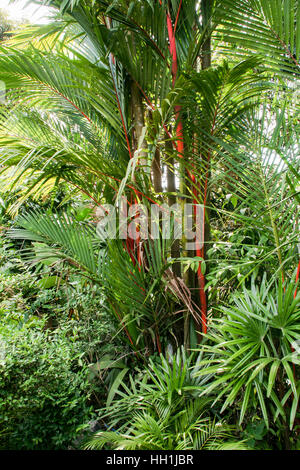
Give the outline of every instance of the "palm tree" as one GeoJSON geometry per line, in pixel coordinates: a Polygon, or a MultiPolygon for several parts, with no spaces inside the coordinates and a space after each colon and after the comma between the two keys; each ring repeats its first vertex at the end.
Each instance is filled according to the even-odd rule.
{"type": "MultiPolygon", "coordinates": [[[[300,37],[299,0],[255,0],[247,1],[225,0],[150,0],[146,2],[130,1],[53,0],[46,2],[57,10],[57,17],[47,25],[27,28],[0,50],[0,77],[7,85],[10,112],[2,111],[0,130],[2,168],[16,187],[24,179],[29,182],[26,196],[56,188],[62,180],[70,185],[71,196],[81,191],[96,207],[108,202],[117,205],[121,196],[126,196],[129,205],[137,203],[161,205],[165,201],[203,205],[203,246],[197,245],[192,253],[186,251],[184,242],[145,241],[140,238],[99,243],[88,227],[74,227],[74,221],[61,217],[30,214],[18,222],[22,228],[14,234],[47,244],[43,257],[52,251],[85,272],[90,278],[107,286],[109,304],[136,351],[161,351],[165,337],[189,346],[199,342],[207,330],[210,301],[216,291],[220,258],[214,251],[216,225],[228,218],[237,230],[242,224],[251,229],[268,231],[267,239],[256,257],[242,268],[242,283],[258,265],[273,265],[271,276],[279,271],[287,284],[295,273],[297,233],[289,227],[296,222],[297,196],[297,108],[287,105],[285,97],[296,98],[294,87],[299,73],[300,37]],[[231,208],[220,205],[219,190],[230,196],[231,208]]],[[[231,277],[238,278],[242,263],[235,254],[231,277]]]]}
{"type": "Polygon", "coordinates": [[[243,450],[247,448],[244,441],[238,441],[235,427],[227,424],[221,420],[216,412],[211,410],[212,397],[199,398],[199,390],[205,390],[207,379],[196,377],[201,359],[201,354],[196,357],[190,354],[186,354],[183,348],[177,350],[176,354],[169,354],[167,359],[162,355],[154,360],[150,359],[148,367],[144,369],[141,377],[137,374],[130,378],[130,385],[121,382],[115,391],[112,400],[108,400],[107,407],[100,411],[101,421],[106,429],[95,434],[92,439],[88,438],[85,448],[90,449],[101,449],[106,445],[114,449],[139,450],[153,449],[166,450],[243,450]]]}
{"type": "Polygon", "coordinates": [[[266,428],[272,427],[276,422],[281,421],[279,427],[281,431],[277,434],[277,439],[284,442],[284,448],[289,449],[291,444],[290,433],[296,428],[300,389],[298,376],[295,365],[300,363],[296,353],[292,353],[291,346],[299,337],[300,299],[299,294],[295,295],[294,285],[290,284],[284,289],[280,275],[278,286],[268,285],[265,275],[259,286],[253,277],[251,284],[251,289],[244,288],[242,293],[233,296],[234,304],[228,308],[223,308],[224,315],[220,321],[215,320],[210,335],[210,343],[201,347],[206,358],[211,357],[212,361],[208,368],[202,367],[210,361],[203,361],[195,375],[208,378],[203,395],[218,392],[214,402],[220,402],[221,397],[227,396],[222,405],[221,413],[235,401],[240,399],[240,425],[252,409],[260,409],[266,428]]]}

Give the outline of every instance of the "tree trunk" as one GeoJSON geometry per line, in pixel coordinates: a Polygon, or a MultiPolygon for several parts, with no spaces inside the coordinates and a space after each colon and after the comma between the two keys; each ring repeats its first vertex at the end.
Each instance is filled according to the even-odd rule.
{"type": "MultiPolygon", "coordinates": [[[[171,155],[173,151],[172,142],[166,139],[165,147],[166,145],[167,163],[167,192],[169,193],[168,198],[168,203],[170,207],[175,204],[176,204],[177,200],[177,195],[176,197],[177,190],[176,186],[175,165],[174,159],[171,155]]],[[[180,257],[180,239],[174,239],[171,249],[171,255],[173,259],[180,257]]],[[[173,273],[178,277],[181,277],[181,267],[180,262],[175,262],[172,266],[173,273]]]]}
{"type": "Polygon", "coordinates": [[[131,97],[132,115],[133,129],[132,133],[133,137],[133,150],[135,153],[139,148],[139,165],[145,167],[147,163],[147,154],[146,156],[147,145],[145,139],[141,142],[140,141],[143,133],[143,129],[145,124],[144,117],[144,109],[142,96],[140,91],[136,83],[132,81],[131,90],[131,97]]]}

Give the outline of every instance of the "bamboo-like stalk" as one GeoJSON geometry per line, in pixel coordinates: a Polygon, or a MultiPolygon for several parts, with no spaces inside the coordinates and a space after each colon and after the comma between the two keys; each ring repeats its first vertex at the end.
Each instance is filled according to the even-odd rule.
{"type": "Polygon", "coordinates": [[[299,259],[298,266],[296,276],[295,282],[296,286],[294,294],[294,298],[296,298],[297,292],[297,284],[299,280],[300,272],[300,261],[299,259]]]}
{"type": "MultiPolygon", "coordinates": [[[[172,65],[171,70],[173,87],[177,78],[178,70],[177,51],[175,34],[182,4],[182,2],[180,2],[177,13],[174,28],[173,26],[170,11],[170,7],[167,12],[167,27],[170,45],[169,48],[172,61],[172,65]]],[[[199,263],[199,268],[197,272],[199,291],[199,296],[201,308],[201,321],[202,331],[205,335],[207,331],[207,305],[205,289],[205,277],[201,268],[201,263],[199,263]]],[[[184,154],[184,146],[183,125],[181,117],[180,119],[181,107],[179,106],[175,106],[176,130],[176,139],[177,149],[179,156],[183,158],[184,154]]],[[[202,68],[205,67],[210,66],[210,39],[208,38],[204,46],[207,53],[206,59],[202,60],[202,68]]],[[[196,180],[194,174],[189,174],[189,178],[191,179],[193,186],[193,192],[194,196],[193,200],[194,208],[194,213],[196,213],[197,196],[197,192],[195,189],[196,180]]],[[[196,255],[200,257],[204,258],[204,248],[201,248],[196,240],[196,255]]],[[[205,12],[209,10],[210,0],[206,0],[203,5],[205,12]]],[[[205,212],[205,207],[207,196],[208,196],[207,191],[205,191],[204,200],[204,214],[205,212]]],[[[207,173],[206,178],[205,188],[207,188],[207,183],[208,175],[207,173]]],[[[201,337],[198,334],[199,342],[201,337]]]]}
{"type": "MultiPolygon", "coordinates": [[[[210,153],[200,156],[204,161],[204,167],[206,170],[204,177],[203,211],[203,226],[204,232],[203,236],[204,246],[198,251],[197,249],[197,255],[204,259],[206,258],[206,253],[210,235],[209,208],[210,194],[208,185],[210,180],[210,153]]],[[[201,317],[203,333],[207,333],[207,299],[205,290],[206,278],[202,271],[200,261],[198,271],[198,278],[201,307],[201,317]]],[[[203,71],[211,66],[211,38],[209,35],[202,46],[201,63],[201,67],[203,71]]],[[[212,0],[202,0],[201,7],[202,11],[203,25],[206,26],[210,21],[212,5],[212,0]]]]}
{"type": "Polygon", "coordinates": [[[156,148],[153,161],[152,164],[152,175],[154,190],[156,194],[162,193],[163,189],[162,184],[162,172],[161,163],[160,152],[158,148],[156,148]]]}
{"type": "MultiPolygon", "coordinates": [[[[173,206],[177,202],[176,191],[177,193],[176,184],[176,180],[174,166],[175,161],[173,156],[171,156],[173,151],[172,144],[169,140],[166,140],[165,145],[166,149],[166,153],[168,157],[167,162],[167,183],[168,201],[169,207],[173,206]]],[[[180,258],[180,243],[179,239],[174,239],[171,248],[171,255],[174,260],[180,258]]],[[[178,277],[181,277],[181,267],[180,262],[175,262],[172,266],[173,273],[178,277]]]]}

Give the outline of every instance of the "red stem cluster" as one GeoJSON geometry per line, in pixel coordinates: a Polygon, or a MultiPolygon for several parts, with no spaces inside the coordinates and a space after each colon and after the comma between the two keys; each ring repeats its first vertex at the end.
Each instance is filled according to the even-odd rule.
{"type": "MultiPolygon", "coordinates": [[[[178,68],[176,40],[175,35],[182,3],[180,0],[175,22],[174,27],[173,26],[170,11],[167,12],[167,26],[170,45],[169,46],[170,53],[172,60],[171,70],[173,87],[177,78],[178,68]]],[[[197,272],[201,310],[201,315],[202,331],[205,335],[207,332],[207,304],[205,290],[205,278],[201,268],[201,262],[199,262],[199,267],[197,272]]],[[[176,124],[177,149],[179,156],[183,157],[184,153],[183,130],[183,125],[180,116],[181,106],[175,106],[175,114],[177,125],[176,124]]],[[[196,208],[198,195],[198,191],[196,188],[196,177],[188,171],[188,175],[192,182],[193,186],[193,193],[194,217],[196,222],[196,208]]],[[[199,257],[204,258],[204,246],[200,246],[198,241],[196,238],[196,255],[199,257]]],[[[204,199],[204,211],[203,230],[204,232],[205,216],[205,207],[207,196],[207,179],[206,177],[204,199]]],[[[204,242],[204,235],[203,240],[204,242]]]]}

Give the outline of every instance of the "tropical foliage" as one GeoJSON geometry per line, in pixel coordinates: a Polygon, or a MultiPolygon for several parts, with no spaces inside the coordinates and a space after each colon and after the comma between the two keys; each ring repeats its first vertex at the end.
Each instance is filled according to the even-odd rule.
{"type": "Polygon", "coordinates": [[[207,353],[208,358],[201,364],[210,364],[205,369],[198,371],[196,375],[212,376],[210,382],[202,393],[205,395],[218,390],[215,401],[219,401],[226,395],[221,412],[234,403],[235,399],[239,398],[241,404],[240,413],[240,425],[252,407],[259,407],[267,429],[279,418],[292,430],[299,404],[299,385],[296,374],[295,365],[299,365],[293,346],[299,335],[299,293],[294,299],[294,290],[291,284],[284,293],[282,282],[274,288],[266,284],[265,277],[258,287],[253,281],[251,290],[244,289],[243,294],[233,295],[233,305],[228,308],[223,308],[224,315],[217,323],[215,319],[215,326],[210,336],[211,344],[203,346],[202,351],[207,353]]]}
{"type": "MultiPolygon", "coordinates": [[[[68,350],[66,368],[61,372],[67,385],[73,372],[82,385],[83,396],[79,398],[77,427],[85,426],[91,407],[98,412],[101,430],[87,446],[96,448],[149,449],[255,448],[264,437],[266,448],[296,449],[299,424],[299,295],[297,289],[300,274],[298,216],[299,194],[299,123],[300,5],[298,0],[114,0],[31,0],[38,6],[47,3],[52,13],[45,25],[28,25],[3,38],[0,48],[0,80],[5,84],[6,94],[0,105],[0,228],[4,239],[0,312],[10,332],[6,339],[8,351],[17,340],[11,322],[25,335],[29,350],[38,343],[45,346],[46,369],[37,367],[42,375],[47,373],[47,356],[54,357],[51,371],[68,350]],[[154,207],[158,214],[158,233],[143,234],[140,210],[135,205],[141,203],[149,215],[154,207]],[[177,235],[173,206],[183,210],[191,205],[191,231],[177,235]],[[75,367],[69,322],[78,329],[77,340],[83,364],[75,367]],[[126,228],[117,224],[114,237],[107,237],[106,219],[113,225],[125,211],[126,228]],[[162,224],[164,211],[170,216],[170,236],[166,240],[162,224]],[[49,345],[57,336],[63,338],[56,356],[49,345]],[[192,229],[202,235],[191,248],[188,244],[192,229]],[[197,207],[202,209],[200,222],[197,218],[197,207]],[[134,409],[134,419],[127,413],[134,409]]],[[[66,419],[66,437],[52,444],[56,448],[72,440],[77,432],[66,419]]],[[[43,447],[44,437],[35,436],[25,446],[43,447]]],[[[13,430],[6,443],[19,442],[13,430]]],[[[25,419],[20,408],[17,419],[22,428],[25,419]]],[[[2,386],[8,393],[14,378],[2,386]]],[[[11,365],[18,361],[12,353],[11,365]]],[[[27,407],[36,409],[29,399],[27,407]]],[[[61,388],[68,397],[69,388],[61,388]]]]}

